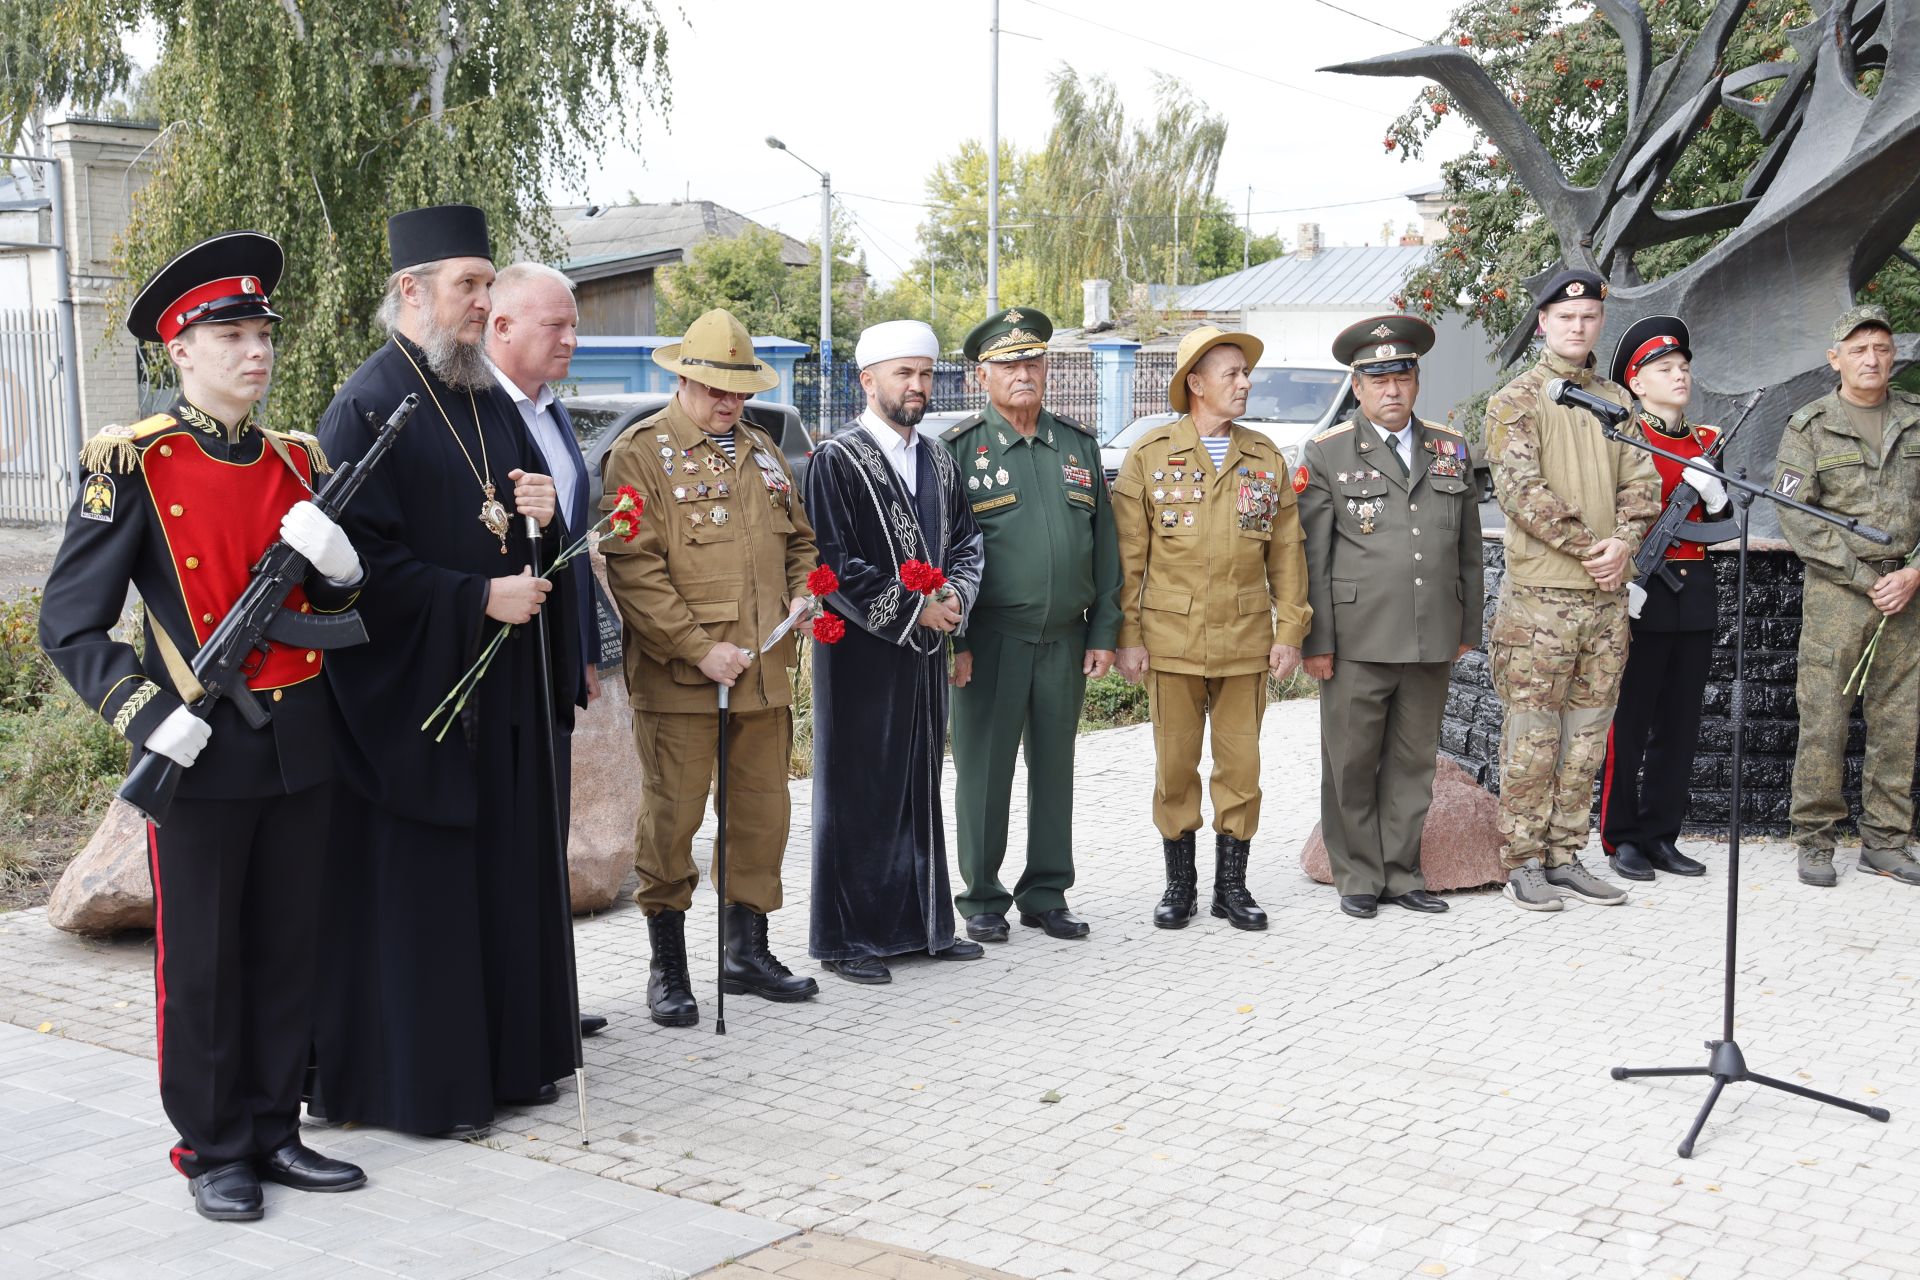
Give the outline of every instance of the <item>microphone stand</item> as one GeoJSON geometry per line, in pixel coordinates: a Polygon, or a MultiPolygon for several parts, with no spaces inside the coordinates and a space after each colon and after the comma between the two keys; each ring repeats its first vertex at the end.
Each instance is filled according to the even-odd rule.
{"type": "Polygon", "coordinates": [[[1613,1067],[1610,1078],[1677,1076],[1707,1076],[1712,1082],[1707,1098],[1677,1150],[1680,1157],[1690,1159],[1699,1135],[1725,1087],[1730,1083],[1751,1082],[1887,1122],[1891,1115],[1885,1108],[1871,1107],[1749,1070],[1734,1033],[1735,1014],[1739,883],[1744,759],[1746,589],[1751,505],[1755,496],[1817,518],[1881,545],[1892,543],[1890,534],[1849,517],[1842,517],[1784,496],[1746,478],[1744,466],[1734,475],[1700,459],[1684,457],[1622,432],[1620,425],[1631,413],[1623,409],[1618,420],[1596,413],[1606,438],[1720,478],[1739,511],[1735,641],[1735,672],[1731,690],[1732,758],[1723,989],[1722,1037],[1705,1043],[1711,1058],[1706,1066],[1638,1068],[1613,1067]]]}

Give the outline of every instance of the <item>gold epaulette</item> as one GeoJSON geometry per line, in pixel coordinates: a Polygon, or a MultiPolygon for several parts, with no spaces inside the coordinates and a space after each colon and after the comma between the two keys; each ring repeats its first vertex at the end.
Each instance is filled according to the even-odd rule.
{"type": "Polygon", "coordinates": [[[84,444],[80,453],[81,466],[87,471],[129,473],[135,470],[139,462],[141,442],[178,427],[178,420],[162,412],[130,425],[112,424],[104,428],[84,444]]]}
{"type": "Polygon", "coordinates": [[[332,468],[316,436],[308,432],[293,430],[273,430],[262,427],[260,429],[264,434],[299,445],[307,452],[311,466],[317,474],[331,474],[332,468]]]}
{"type": "Polygon", "coordinates": [[[1317,443],[1337,436],[1353,429],[1354,424],[1349,421],[1313,437],[1313,442],[1317,443]]]}
{"type": "Polygon", "coordinates": [[[1429,429],[1457,437],[1465,437],[1463,432],[1448,425],[1423,419],[1420,424],[1429,429]]]}

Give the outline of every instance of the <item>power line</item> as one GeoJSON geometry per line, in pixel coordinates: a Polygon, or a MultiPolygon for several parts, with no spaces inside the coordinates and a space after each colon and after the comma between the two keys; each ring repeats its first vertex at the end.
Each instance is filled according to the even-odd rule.
{"type": "Polygon", "coordinates": [[[1328,0],[1314,0],[1322,6],[1394,34],[1399,35],[1423,45],[1430,43],[1428,38],[1417,36],[1368,16],[1343,7],[1328,0]]]}

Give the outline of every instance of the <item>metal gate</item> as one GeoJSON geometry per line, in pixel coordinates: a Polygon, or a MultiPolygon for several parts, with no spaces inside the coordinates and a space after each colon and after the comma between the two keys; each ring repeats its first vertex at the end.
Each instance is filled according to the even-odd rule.
{"type": "Polygon", "coordinates": [[[56,319],[54,311],[0,310],[0,524],[59,524],[65,517],[70,491],[64,409],[61,395],[56,319]]]}

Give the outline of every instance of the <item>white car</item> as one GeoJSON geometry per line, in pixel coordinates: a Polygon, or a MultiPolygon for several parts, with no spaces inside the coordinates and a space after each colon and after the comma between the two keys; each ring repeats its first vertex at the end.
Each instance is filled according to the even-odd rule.
{"type": "MultiPolygon", "coordinates": [[[[1271,438],[1282,449],[1288,471],[1297,466],[1306,440],[1345,418],[1355,406],[1349,370],[1339,367],[1287,366],[1263,366],[1253,369],[1247,409],[1236,421],[1271,438]]],[[[1102,464],[1110,484],[1116,478],[1124,456],[1133,443],[1155,428],[1177,420],[1180,415],[1169,412],[1140,417],[1102,445],[1102,464]]]]}

